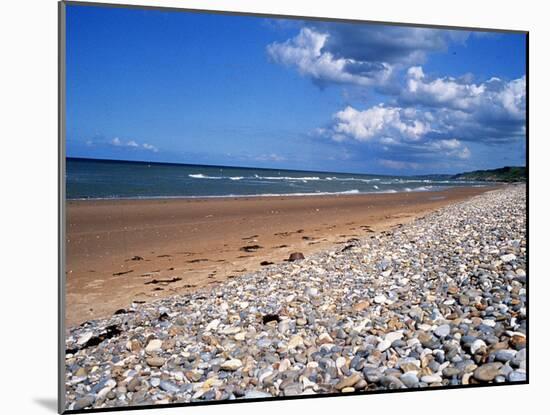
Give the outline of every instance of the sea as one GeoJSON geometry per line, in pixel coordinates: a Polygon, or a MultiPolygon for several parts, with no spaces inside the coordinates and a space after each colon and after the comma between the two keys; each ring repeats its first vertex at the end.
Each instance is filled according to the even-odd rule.
{"type": "Polygon", "coordinates": [[[464,181],[433,177],[428,178],[416,177],[303,171],[182,164],[66,158],[66,199],[130,199],[226,197],[335,195],[434,191],[459,186],[486,186],[484,182],[464,181]]]}

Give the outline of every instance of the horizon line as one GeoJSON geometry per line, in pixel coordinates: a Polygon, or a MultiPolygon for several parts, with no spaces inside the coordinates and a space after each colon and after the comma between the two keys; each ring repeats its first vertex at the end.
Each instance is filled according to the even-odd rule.
{"type": "Polygon", "coordinates": [[[505,165],[500,167],[485,169],[479,169],[466,171],[462,171],[458,173],[436,173],[414,174],[387,174],[365,173],[339,172],[331,171],[309,170],[282,168],[258,167],[237,166],[209,164],[201,164],[181,162],[150,161],[144,160],[131,160],[102,158],[86,157],[70,156],[65,156],[66,160],[83,160],[103,162],[120,162],[125,163],[148,164],[164,165],[185,166],[220,168],[236,168],[254,170],[269,170],[292,171],[311,173],[338,174],[347,174],[351,175],[356,174],[374,176],[400,176],[411,177],[434,176],[451,176],[473,172],[493,170],[505,168],[526,168],[526,165],[505,165]]]}

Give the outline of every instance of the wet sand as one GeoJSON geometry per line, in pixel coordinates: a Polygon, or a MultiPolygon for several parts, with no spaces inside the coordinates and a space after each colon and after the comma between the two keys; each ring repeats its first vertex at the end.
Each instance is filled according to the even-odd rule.
{"type": "Polygon", "coordinates": [[[286,260],[291,252],[301,252],[306,255],[339,244],[409,222],[436,209],[494,189],[494,187],[476,188],[463,187],[436,192],[419,192],[386,194],[290,197],[128,200],[67,201],[66,282],[66,322],[68,327],[93,319],[106,317],[134,302],[144,302],[205,287],[259,269],[262,263],[279,263],[286,260]]]}

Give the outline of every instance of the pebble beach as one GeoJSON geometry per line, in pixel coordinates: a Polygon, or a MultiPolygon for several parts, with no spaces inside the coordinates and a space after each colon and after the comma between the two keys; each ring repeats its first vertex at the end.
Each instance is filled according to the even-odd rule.
{"type": "Polygon", "coordinates": [[[527,378],[527,338],[526,189],[524,185],[509,185],[442,208],[406,224],[357,238],[301,259],[262,267],[258,271],[227,280],[217,285],[145,303],[134,303],[105,319],[87,321],[68,330],[66,337],[65,409],[70,410],[305,395],[328,394],[480,384],[525,382],[527,378]]]}

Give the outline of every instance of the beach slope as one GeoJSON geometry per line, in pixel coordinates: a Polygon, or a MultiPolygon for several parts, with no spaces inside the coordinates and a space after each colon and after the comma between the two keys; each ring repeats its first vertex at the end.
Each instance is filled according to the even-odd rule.
{"type": "Polygon", "coordinates": [[[292,252],[301,252],[305,255],[411,221],[433,210],[487,191],[492,187],[465,187],[433,192],[328,196],[183,199],[67,201],[66,280],[67,311],[66,318],[68,327],[88,320],[110,316],[116,311],[130,306],[133,301],[142,302],[208,287],[259,269],[265,264],[284,262],[292,252]]]}
{"type": "Polygon", "coordinates": [[[119,406],[366,391],[496,383],[526,382],[526,283],[526,186],[507,186],[446,207],[391,230],[368,235],[307,257],[301,261],[271,265],[238,278],[224,281],[213,287],[144,304],[136,304],[108,319],[92,321],[68,332],[66,344],[66,389],[67,409],[98,408],[119,406]]]}

